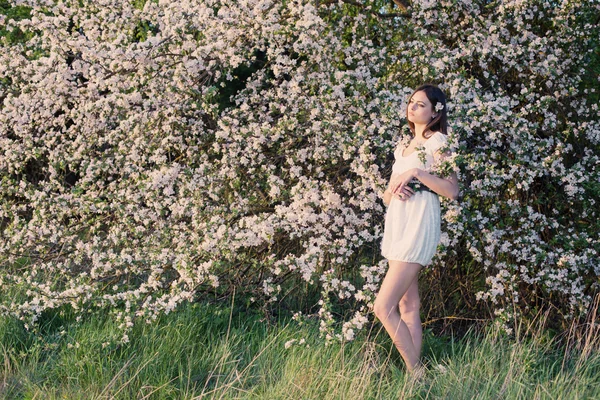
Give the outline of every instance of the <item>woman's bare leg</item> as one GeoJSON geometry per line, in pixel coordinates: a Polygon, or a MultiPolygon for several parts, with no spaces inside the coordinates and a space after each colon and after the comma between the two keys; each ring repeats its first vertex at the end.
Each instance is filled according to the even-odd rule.
{"type": "Polygon", "coordinates": [[[404,296],[417,278],[422,265],[415,263],[408,263],[399,261],[389,260],[389,269],[382,283],[381,287],[374,304],[374,311],[377,317],[382,323],[402,357],[406,364],[408,371],[411,372],[419,365],[420,349],[416,348],[413,338],[406,323],[400,318],[400,301],[404,296]]]}
{"type": "Polygon", "coordinates": [[[411,285],[400,301],[400,312],[401,318],[407,326],[411,335],[415,349],[420,357],[422,345],[422,335],[423,337],[420,315],[420,300],[418,288],[418,279],[414,279],[411,285]]]}

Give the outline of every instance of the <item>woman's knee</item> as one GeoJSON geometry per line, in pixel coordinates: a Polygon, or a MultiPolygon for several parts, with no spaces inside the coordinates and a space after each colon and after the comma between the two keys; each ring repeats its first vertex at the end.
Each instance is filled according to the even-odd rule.
{"type": "Polygon", "coordinates": [[[420,300],[417,296],[416,300],[415,298],[403,298],[400,302],[400,310],[401,314],[405,315],[409,315],[411,314],[420,312],[420,300]]]}
{"type": "Polygon", "coordinates": [[[398,304],[393,304],[378,297],[374,303],[373,309],[374,313],[379,320],[382,321],[388,318],[390,314],[394,312],[394,311],[398,312],[398,304]]]}
{"type": "Polygon", "coordinates": [[[399,306],[400,306],[400,312],[403,314],[409,314],[418,313],[420,308],[420,298],[418,288],[418,282],[415,280],[411,285],[402,298],[401,298],[399,306]]]}

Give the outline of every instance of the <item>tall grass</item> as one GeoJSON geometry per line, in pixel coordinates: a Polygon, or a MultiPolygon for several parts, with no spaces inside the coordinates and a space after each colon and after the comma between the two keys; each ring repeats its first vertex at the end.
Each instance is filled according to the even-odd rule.
{"type": "Polygon", "coordinates": [[[406,376],[400,359],[378,323],[353,342],[326,345],[318,339],[318,327],[310,322],[301,325],[289,319],[267,324],[258,314],[229,307],[194,303],[151,324],[137,323],[130,335],[130,342],[124,345],[115,344],[120,336],[109,318],[96,316],[77,321],[66,313],[45,314],[37,334],[27,332],[19,321],[5,317],[0,320],[0,397],[10,399],[406,399],[600,399],[600,356],[598,352],[597,324],[593,319],[553,338],[543,330],[543,320],[535,327],[524,327],[510,338],[494,327],[483,333],[471,332],[460,338],[437,337],[430,330],[425,333],[424,361],[428,371],[421,381],[414,382],[406,376]],[[293,338],[298,340],[288,348],[284,345],[293,338]]]}

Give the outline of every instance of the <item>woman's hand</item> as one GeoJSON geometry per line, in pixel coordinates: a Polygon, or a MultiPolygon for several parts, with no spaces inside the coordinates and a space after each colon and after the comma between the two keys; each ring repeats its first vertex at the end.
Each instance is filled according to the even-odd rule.
{"type": "Polygon", "coordinates": [[[407,200],[414,195],[414,191],[411,187],[407,186],[410,181],[415,177],[417,172],[417,168],[413,168],[395,177],[390,181],[389,190],[392,194],[396,198],[403,201],[407,200]]]}

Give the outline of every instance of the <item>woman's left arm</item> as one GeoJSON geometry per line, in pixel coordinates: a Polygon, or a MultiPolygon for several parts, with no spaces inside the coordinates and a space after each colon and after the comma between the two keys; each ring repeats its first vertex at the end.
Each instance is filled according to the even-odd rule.
{"type": "MultiPolygon", "coordinates": [[[[413,168],[400,175],[392,188],[392,193],[397,194],[401,194],[405,185],[406,186],[414,177],[422,183],[438,194],[456,201],[459,194],[458,179],[456,173],[452,172],[448,177],[442,178],[429,173],[427,171],[417,168],[413,168]]],[[[448,155],[439,155],[440,158],[448,155]]]]}
{"type": "Polygon", "coordinates": [[[449,177],[443,178],[433,175],[422,169],[414,168],[414,177],[435,192],[442,196],[455,200],[457,199],[459,194],[458,179],[456,173],[452,172],[449,177]]]}

